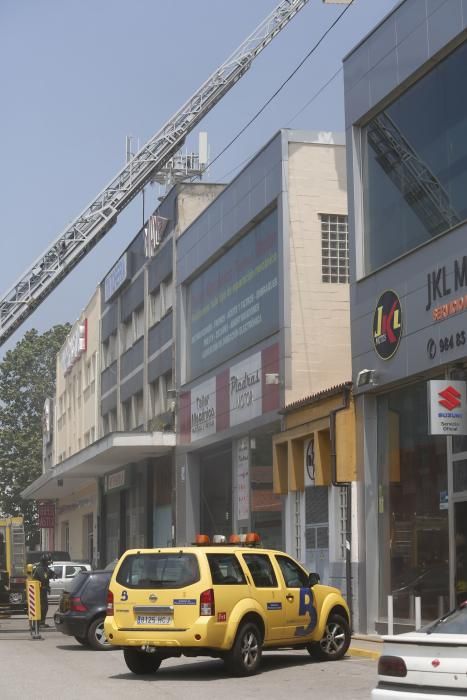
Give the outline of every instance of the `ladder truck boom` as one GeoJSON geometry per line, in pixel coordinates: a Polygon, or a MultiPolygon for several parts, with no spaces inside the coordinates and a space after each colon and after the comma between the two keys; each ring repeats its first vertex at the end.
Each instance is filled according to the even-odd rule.
{"type": "Polygon", "coordinates": [[[182,145],[186,137],[195,126],[247,71],[256,57],[310,0],[282,0],[257,28],[226,61],[222,64],[194,94],[138,152],[78,217],[68,225],[49,247],[0,299],[0,346],[4,343],[81,260],[114,225],[119,214],[165,164],[182,145]]]}

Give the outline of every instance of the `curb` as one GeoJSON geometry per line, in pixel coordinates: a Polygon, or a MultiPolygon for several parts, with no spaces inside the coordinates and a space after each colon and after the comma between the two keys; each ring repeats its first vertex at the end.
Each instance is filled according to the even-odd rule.
{"type": "Polygon", "coordinates": [[[352,657],[367,658],[373,660],[378,660],[381,655],[381,652],[372,650],[355,647],[350,647],[348,651],[348,655],[352,657]]]}

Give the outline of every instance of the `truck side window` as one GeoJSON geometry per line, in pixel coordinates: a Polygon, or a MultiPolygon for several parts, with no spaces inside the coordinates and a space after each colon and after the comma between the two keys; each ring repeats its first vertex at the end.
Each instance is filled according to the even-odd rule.
{"type": "Polygon", "coordinates": [[[221,585],[238,584],[247,584],[239,562],[234,554],[207,554],[207,557],[211,572],[212,580],[213,584],[221,585]]]}
{"type": "Polygon", "coordinates": [[[273,588],[277,587],[277,581],[275,573],[268,555],[262,554],[243,554],[243,558],[250,572],[254,583],[257,588],[273,588]]]}
{"type": "Polygon", "coordinates": [[[299,588],[308,587],[308,575],[292,560],[285,556],[276,556],[276,559],[280,567],[287,588],[299,588]]]}

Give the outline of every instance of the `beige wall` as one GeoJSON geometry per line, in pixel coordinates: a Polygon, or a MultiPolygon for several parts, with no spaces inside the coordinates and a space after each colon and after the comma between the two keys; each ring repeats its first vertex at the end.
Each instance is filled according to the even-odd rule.
{"type": "Polygon", "coordinates": [[[219,184],[190,184],[185,189],[182,183],[177,199],[177,236],[183,233],[186,229],[219,194],[225,187],[225,185],[219,184]]]}
{"type": "Polygon", "coordinates": [[[100,292],[98,288],[74,325],[71,332],[87,318],[87,348],[75,363],[69,373],[64,374],[61,359],[66,342],[57,356],[57,372],[55,410],[54,464],[59,463],[79,451],[98,438],[98,385],[100,373],[99,365],[100,292]]]}
{"type": "Polygon", "coordinates": [[[351,376],[349,293],[349,284],[324,283],[320,280],[322,263],[320,214],[347,214],[346,178],[345,169],[345,146],[317,144],[289,143],[288,173],[290,250],[290,310],[291,316],[290,373],[291,381],[286,390],[285,403],[288,404],[348,380],[351,376]]]}

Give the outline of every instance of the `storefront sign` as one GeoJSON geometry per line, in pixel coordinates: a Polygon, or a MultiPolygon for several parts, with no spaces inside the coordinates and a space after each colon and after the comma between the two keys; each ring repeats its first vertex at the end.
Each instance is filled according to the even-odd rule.
{"type": "Polygon", "coordinates": [[[55,503],[40,503],[38,506],[38,521],[39,528],[55,528],[55,503]]]}
{"type": "Polygon", "coordinates": [[[232,357],[277,330],[279,325],[278,280],[278,233],[277,212],[274,211],[242,238],[227,252],[206,270],[191,284],[189,288],[191,336],[190,358],[191,376],[196,377],[232,357]]]}
{"type": "Polygon", "coordinates": [[[87,342],[88,322],[86,318],[83,321],[75,324],[67,338],[61,351],[60,352],[60,361],[62,370],[65,375],[70,372],[75,363],[87,349],[87,342]]]}
{"type": "Polygon", "coordinates": [[[249,357],[241,362],[224,369],[216,375],[186,391],[181,391],[179,399],[179,425],[181,442],[185,444],[218,433],[267,413],[278,410],[280,403],[280,387],[278,382],[267,383],[268,374],[279,378],[279,345],[274,343],[249,357]]]}
{"type": "Polygon", "coordinates": [[[245,520],[249,518],[249,504],[250,506],[249,491],[250,486],[249,479],[249,442],[248,438],[243,438],[237,441],[237,520],[245,520]]]}
{"type": "Polygon", "coordinates": [[[466,387],[466,382],[462,381],[440,380],[432,380],[427,383],[428,387],[428,400],[429,422],[428,433],[432,435],[454,435],[467,434],[466,387]]]}
{"type": "Polygon", "coordinates": [[[438,321],[442,320],[467,309],[467,294],[459,293],[459,291],[467,287],[467,255],[461,258],[455,259],[453,263],[452,271],[453,285],[448,287],[448,272],[445,266],[439,267],[427,274],[427,298],[426,311],[431,310],[433,320],[438,321]],[[454,293],[459,294],[456,298],[446,303],[435,306],[436,301],[454,293]]]}
{"type": "Polygon", "coordinates": [[[129,278],[128,253],[125,253],[115,265],[106,277],[104,283],[104,301],[107,303],[129,278]]]}
{"type": "Polygon", "coordinates": [[[216,430],[216,378],[212,377],[195,388],[191,392],[191,440],[195,441],[210,435],[215,434],[216,430]]]}
{"type": "Polygon", "coordinates": [[[120,490],[126,487],[126,469],[119,470],[120,471],[105,475],[104,484],[104,489],[105,493],[109,493],[111,491],[115,491],[120,490]]]}
{"type": "Polygon", "coordinates": [[[262,413],[262,378],[261,353],[257,353],[252,356],[230,368],[230,380],[229,384],[230,400],[230,425],[234,426],[261,415],[262,413]]]}
{"type": "Polygon", "coordinates": [[[402,312],[399,298],[395,292],[391,290],[386,290],[380,297],[376,306],[373,322],[373,342],[375,350],[381,359],[387,360],[393,357],[398,348],[402,333],[402,312]]]}

